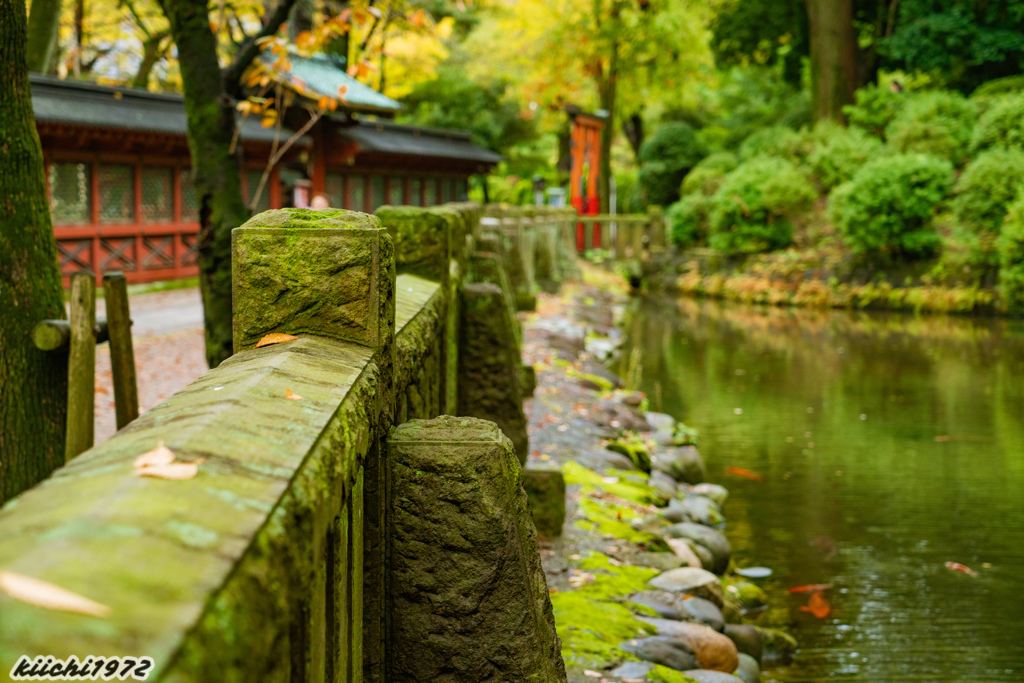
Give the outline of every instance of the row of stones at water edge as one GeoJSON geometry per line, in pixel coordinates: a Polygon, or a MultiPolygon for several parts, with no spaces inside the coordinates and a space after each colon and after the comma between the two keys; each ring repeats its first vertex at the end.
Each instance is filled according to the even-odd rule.
{"type": "Polygon", "coordinates": [[[787,660],[797,645],[783,629],[785,610],[768,610],[768,596],[756,583],[737,574],[726,530],[727,489],[705,481],[706,467],[697,446],[697,433],[671,416],[646,410],[648,399],[643,393],[623,389],[623,381],[605,367],[617,354],[623,336],[614,321],[622,307],[616,293],[572,285],[559,300],[542,301],[537,317],[525,323],[524,353],[537,367],[537,388],[528,406],[531,452],[523,474],[537,528],[563,655],[571,681],[696,681],[700,683],[758,683],[762,665],[787,660]]]}

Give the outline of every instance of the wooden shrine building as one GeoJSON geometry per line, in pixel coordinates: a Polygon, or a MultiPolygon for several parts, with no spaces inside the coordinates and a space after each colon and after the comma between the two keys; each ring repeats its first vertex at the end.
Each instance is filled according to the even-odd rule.
{"type": "MultiPolygon", "coordinates": [[[[190,183],[191,160],[187,143],[184,105],[181,96],[31,76],[34,112],[44,154],[48,192],[61,269],[65,278],[78,270],[93,270],[99,279],[104,272],[122,270],[130,282],[144,282],[198,275],[196,251],[199,228],[197,199],[190,183]]],[[[330,206],[370,212],[384,204],[432,205],[466,199],[469,176],[488,172],[502,157],[472,144],[468,133],[399,125],[378,117],[394,115],[401,105],[350,78],[327,60],[293,58],[298,72],[315,84],[328,76],[331,84],[345,81],[348,91],[344,108],[320,120],[271,171],[258,200],[254,195],[266,168],[275,138],[274,128],[262,128],[257,119],[240,117],[239,136],[243,161],[242,186],[253,211],[307,205],[313,195],[323,194],[330,206]]],[[[301,122],[279,132],[283,143],[301,122]]]]}

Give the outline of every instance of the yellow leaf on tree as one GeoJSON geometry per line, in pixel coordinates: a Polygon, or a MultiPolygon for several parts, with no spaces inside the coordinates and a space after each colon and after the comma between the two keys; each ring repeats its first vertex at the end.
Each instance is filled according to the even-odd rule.
{"type": "Polygon", "coordinates": [[[111,612],[110,608],[48,582],[7,571],[0,570],[0,590],[15,599],[25,603],[48,609],[81,614],[102,618],[108,617],[111,612]]]}
{"type": "Polygon", "coordinates": [[[171,480],[187,480],[196,477],[198,473],[198,462],[184,463],[177,463],[159,465],[141,468],[135,470],[136,476],[140,476],[171,480]]]}
{"type": "Polygon", "coordinates": [[[408,17],[408,19],[411,25],[417,28],[419,28],[423,26],[425,22],[425,10],[421,8],[411,13],[408,17]]]}
{"type": "Polygon", "coordinates": [[[176,457],[174,453],[164,445],[163,441],[159,441],[157,447],[139,456],[134,460],[133,465],[136,468],[141,468],[165,465],[173,463],[176,457]]]}
{"type": "Polygon", "coordinates": [[[324,109],[328,109],[332,100],[331,96],[324,95],[319,98],[318,103],[318,108],[323,110],[324,109]]]}
{"type": "Polygon", "coordinates": [[[285,394],[286,399],[295,400],[302,400],[302,396],[296,394],[291,391],[290,388],[286,388],[286,396],[285,394]]]}
{"type": "Polygon", "coordinates": [[[298,337],[294,335],[283,333],[278,333],[270,333],[261,338],[259,342],[257,343],[255,348],[260,348],[266,346],[290,341],[298,339],[298,337]]]}

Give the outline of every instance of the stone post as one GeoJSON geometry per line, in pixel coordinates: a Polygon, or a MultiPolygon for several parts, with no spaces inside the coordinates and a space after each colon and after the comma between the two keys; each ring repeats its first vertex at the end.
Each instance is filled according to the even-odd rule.
{"type": "Polygon", "coordinates": [[[461,328],[459,347],[458,415],[493,420],[512,441],[521,462],[525,462],[528,452],[528,441],[525,416],[522,406],[523,396],[520,384],[520,371],[521,361],[502,292],[497,285],[476,283],[464,285],[462,289],[461,328]]]}
{"type": "Polygon", "coordinates": [[[644,247],[644,238],[646,230],[646,221],[634,221],[630,222],[631,235],[632,239],[632,251],[631,258],[638,262],[642,260],[644,247]]]}
{"type": "MultiPolygon", "coordinates": [[[[362,611],[363,628],[352,653],[357,665],[361,654],[363,681],[381,681],[385,654],[384,559],[388,470],[380,460],[394,413],[395,266],[392,240],[375,216],[341,210],[286,209],[263,212],[232,232],[233,326],[235,351],[252,348],[268,333],[320,336],[371,348],[379,379],[373,407],[374,435],[363,467],[362,484],[351,502],[355,524],[361,528],[362,563],[357,562],[352,584],[354,621],[362,611]]],[[[325,537],[331,532],[327,528],[313,530],[317,537],[325,537]]]]}
{"type": "Polygon", "coordinates": [[[392,628],[389,645],[389,677],[394,681],[465,683],[484,681],[559,683],[567,680],[534,527],[522,485],[522,472],[511,443],[492,421],[443,416],[433,420],[414,420],[393,428],[388,440],[388,458],[394,468],[391,526],[389,530],[389,604],[392,628]]]}
{"type": "Polygon", "coordinates": [[[442,413],[452,414],[456,412],[457,352],[455,347],[458,337],[458,312],[456,302],[463,269],[466,232],[465,220],[459,212],[445,207],[428,208],[383,206],[375,212],[395,242],[395,260],[398,273],[416,275],[439,283],[446,292],[446,298],[449,303],[442,349],[442,413]]]}
{"type": "Polygon", "coordinates": [[[663,251],[667,245],[666,224],[662,207],[657,205],[652,205],[647,208],[648,221],[647,222],[647,231],[649,239],[648,244],[649,251],[654,252],[663,251]]]}
{"type": "Polygon", "coordinates": [[[522,211],[519,207],[504,207],[502,214],[501,233],[504,240],[510,279],[514,288],[518,310],[534,310],[536,306],[533,281],[532,242],[527,239],[522,211]]]}

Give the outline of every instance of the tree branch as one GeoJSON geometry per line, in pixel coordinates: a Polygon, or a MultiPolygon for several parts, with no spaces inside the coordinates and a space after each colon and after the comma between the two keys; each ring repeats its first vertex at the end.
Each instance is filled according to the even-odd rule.
{"type": "Polygon", "coordinates": [[[229,93],[236,94],[243,74],[258,54],[261,48],[257,43],[260,39],[274,35],[286,21],[297,0],[280,0],[274,12],[263,29],[250,39],[240,50],[233,63],[223,70],[222,75],[225,90],[229,93]]]}

